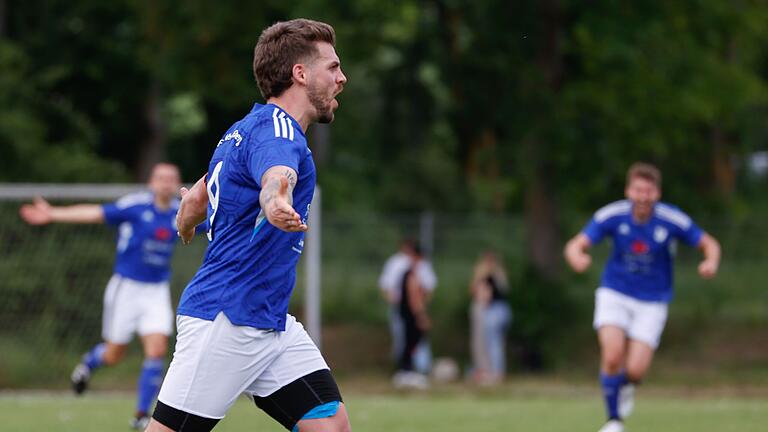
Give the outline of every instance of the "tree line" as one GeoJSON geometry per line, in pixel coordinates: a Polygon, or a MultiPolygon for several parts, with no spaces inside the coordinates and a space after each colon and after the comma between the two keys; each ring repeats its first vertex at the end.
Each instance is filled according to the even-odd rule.
{"type": "Polygon", "coordinates": [[[570,212],[588,209],[621,195],[625,168],[638,158],[658,164],[666,175],[665,194],[689,210],[735,211],[750,206],[750,184],[743,166],[749,153],[766,149],[768,136],[768,4],[761,1],[696,0],[644,2],[545,0],[502,1],[412,0],[264,1],[260,2],[44,0],[24,3],[0,0],[0,181],[141,181],[156,160],[178,162],[189,181],[201,174],[221,133],[260,99],[251,71],[252,50],[261,29],[275,21],[301,16],[327,21],[337,28],[338,49],[348,81],[334,125],[312,131],[326,209],[338,210],[522,212],[526,217],[527,255],[534,270],[545,277],[558,274],[561,238],[557,229],[570,212]]]}

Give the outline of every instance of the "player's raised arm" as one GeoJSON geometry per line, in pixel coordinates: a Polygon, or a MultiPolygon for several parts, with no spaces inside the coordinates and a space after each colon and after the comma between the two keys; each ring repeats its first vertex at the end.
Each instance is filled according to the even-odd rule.
{"type": "Polygon", "coordinates": [[[42,198],[38,197],[30,204],[22,205],[19,211],[21,218],[30,225],[44,225],[57,222],[64,223],[100,223],[104,222],[104,211],[102,206],[97,204],[80,204],[68,206],[51,206],[47,201],[42,198]]]}
{"type": "Polygon", "coordinates": [[[701,277],[707,279],[713,278],[717,273],[719,267],[721,256],[721,248],[719,243],[715,238],[704,232],[698,246],[703,251],[704,258],[698,267],[698,271],[701,277]]]}
{"type": "Polygon", "coordinates": [[[259,196],[259,200],[261,208],[268,221],[277,228],[287,232],[298,232],[307,230],[307,225],[303,223],[300,216],[293,208],[293,190],[296,185],[297,179],[296,171],[289,167],[280,165],[269,168],[264,174],[261,181],[262,187],[259,196]]]}
{"type": "Polygon", "coordinates": [[[592,259],[587,250],[591,247],[592,243],[588,236],[583,233],[579,233],[570,240],[566,245],[564,249],[564,257],[573,270],[578,273],[581,273],[587,270],[591,264],[592,259]]]}
{"type": "Polygon", "coordinates": [[[206,173],[188,190],[182,186],[180,193],[182,197],[177,214],[176,219],[178,234],[184,244],[189,244],[196,232],[196,226],[205,220],[207,213],[208,197],[205,183],[206,173]]]}

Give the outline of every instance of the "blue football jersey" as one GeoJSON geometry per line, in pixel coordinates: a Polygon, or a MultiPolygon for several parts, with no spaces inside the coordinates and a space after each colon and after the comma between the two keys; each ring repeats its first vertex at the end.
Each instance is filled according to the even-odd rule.
{"type": "Polygon", "coordinates": [[[117,251],[114,272],[127,278],[143,282],[161,282],[168,281],[170,277],[170,262],[177,237],[175,220],[179,203],[176,199],[172,200],[170,208],[166,210],[160,210],[155,207],[153,194],[147,191],[127,195],[116,202],[102,206],[106,223],[117,227],[118,231],[117,251]]]}
{"type": "Polygon", "coordinates": [[[697,246],[704,232],[683,211],[669,204],[657,203],[649,220],[641,224],[634,222],[632,215],[632,203],[627,200],[612,203],[597,211],[582,232],[595,244],[599,243],[605,236],[613,238],[613,248],[602,275],[601,286],[609,288],[643,301],[669,302],[673,295],[673,263],[676,239],[690,246],[697,246]]]}
{"type": "Polygon", "coordinates": [[[289,301],[295,282],[297,262],[303,249],[304,233],[288,233],[275,228],[266,220],[259,203],[262,176],[271,167],[280,165],[289,167],[296,171],[298,178],[293,193],[293,206],[306,224],[316,181],[315,166],[304,134],[298,122],[277,106],[256,104],[250,113],[231,127],[219,142],[211,159],[207,179],[209,202],[208,210],[209,244],[202,265],[183,293],[178,310],[178,314],[211,320],[222,310],[233,324],[265,329],[284,330],[289,301]]]}

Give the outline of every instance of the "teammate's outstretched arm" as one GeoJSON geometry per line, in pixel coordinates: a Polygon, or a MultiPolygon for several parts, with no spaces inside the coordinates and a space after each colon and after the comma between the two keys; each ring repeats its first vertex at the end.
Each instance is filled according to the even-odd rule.
{"type": "Polygon", "coordinates": [[[303,223],[300,216],[293,208],[293,190],[297,181],[297,172],[290,167],[278,165],[270,168],[263,174],[261,184],[262,188],[259,195],[259,200],[261,208],[269,222],[277,228],[287,232],[298,232],[307,230],[307,225],[303,223]]]}
{"type": "Polygon", "coordinates": [[[208,198],[205,181],[207,174],[205,174],[189,189],[182,187],[180,190],[181,200],[177,214],[176,219],[177,228],[179,236],[184,244],[189,244],[196,232],[196,227],[205,220],[207,213],[208,198]]]}
{"type": "Polygon", "coordinates": [[[583,233],[579,233],[570,240],[566,245],[564,249],[564,257],[573,270],[578,273],[581,273],[587,270],[591,266],[592,259],[588,252],[588,251],[592,244],[591,240],[583,233]]]}
{"type": "Polygon", "coordinates": [[[704,233],[698,246],[703,251],[704,258],[698,267],[698,271],[701,277],[707,279],[713,278],[717,273],[719,267],[721,256],[721,248],[719,243],[715,238],[708,234],[704,233]]]}
{"type": "Polygon", "coordinates": [[[55,222],[68,223],[104,223],[104,215],[103,206],[96,204],[80,204],[68,206],[51,206],[47,201],[39,197],[34,199],[33,203],[22,205],[19,211],[21,218],[30,225],[44,225],[55,222]]]}

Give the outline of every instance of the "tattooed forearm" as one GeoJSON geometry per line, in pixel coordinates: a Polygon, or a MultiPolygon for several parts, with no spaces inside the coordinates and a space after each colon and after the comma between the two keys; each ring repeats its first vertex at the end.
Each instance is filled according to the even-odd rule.
{"type": "Polygon", "coordinates": [[[297,182],[296,175],[296,173],[292,170],[286,169],[282,175],[286,177],[288,179],[289,187],[289,192],[292,192],[297,182]]]}
{"type": "Polygon", "coordinates": [[[279,189],[279,179],[275,177],[272,177],[264,184],[259,196],[260,205],[262,209],[266,209],[273,201],[277,194],[279,189]]]}
{"type": "Polygon", "coordinates": [[[262,209],[267,209],[281,193],[281,179],[286,178],[288,184],[285,198],[290,206],[293,204],[293,190],[297,181],[296,174],[293,170],[287,169],[283,172],[278,174],[277,172],[269,176],[263,184],[262,190],[259,197],[260,204],[262,209]]]}

